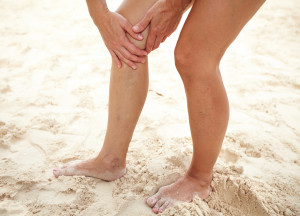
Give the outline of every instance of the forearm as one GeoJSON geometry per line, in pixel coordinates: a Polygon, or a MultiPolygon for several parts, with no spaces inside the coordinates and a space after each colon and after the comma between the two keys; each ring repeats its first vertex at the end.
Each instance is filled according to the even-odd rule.
{"type": "Polygon", "coordinates": [[[88,8],[90,15],[93,20],[95,24],[95,25],[99,27],[101,24],[101,23],[105,22],[108,16],[107,15],[109,11],[108,6],[107,8],[106,0],[86,0],[88,8]]]}

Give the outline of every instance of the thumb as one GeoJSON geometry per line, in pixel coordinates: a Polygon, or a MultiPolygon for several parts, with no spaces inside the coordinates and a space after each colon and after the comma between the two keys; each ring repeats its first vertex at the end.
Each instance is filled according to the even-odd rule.
{"type": "Polygon", "coordinates": [[[146,29],[150,22],[151,22],[152,18],[151,14],[148,12],[140,22],[133,26],[133,28],[132,28],[134,32],[138,33],[142,32],[146,29]]]}
{"type": "Polygon", "coordinates": [[[143,40],[143,38],[142,34],[136,33],[132,30],[132,25],[127,21],[124,25],[123,27],[130,36],[137,40],[143,40]]]}

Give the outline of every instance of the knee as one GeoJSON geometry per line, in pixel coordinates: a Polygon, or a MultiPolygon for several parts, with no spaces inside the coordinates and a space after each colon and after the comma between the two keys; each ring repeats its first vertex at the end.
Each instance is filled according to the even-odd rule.
{"type": "Polygon", "coordinates": [[[136,47],[144,50],[146,47],[146,43],[148,35],[149,27],[148,27],[141,33],[143,36],[143,40],[140,41],[133,38],[127,33],[126,34],[128,38],[136,47]]]}
{"type": "MultiPolygon", "coordinates": [[[[127,9],[127,10],[123,8],[119,8],[116,12],[120,14],[124,17],[133,25],[135,25],[142,18],[141,14],[131,13],[132,11],[127,9]]],[[[146,45],[146,43],[149,31],[149,26],[141,33],[143,36],[143,40],[137,40],[133,38],[127,32],[126,34],[127,38],[138,48],[143,49],[145,49],[146,45]]]]}
{"type": "Polygon", "coordinates": [[[189,49],[185,48],[182,47],[177,45],[175,48],[174,55],[175,65],[177,69],[180,74],[180,75],[184,75],[188,73],[188,68],[191,68],[193,65],[194,59],[196,59],[196,58],[189,49]]]}
{"type": "Polygon", "coordinates": [[[219,63],[221,59],[220,55],[216,52],[217,53],[213,53],[209,47],[197,45],[198,46],[186,45],[181,45],[179,42],[176,46],[174,53],[175,65],[183,81],[194,80],[204,80],[214,76],[219,67],[219,63]]]}

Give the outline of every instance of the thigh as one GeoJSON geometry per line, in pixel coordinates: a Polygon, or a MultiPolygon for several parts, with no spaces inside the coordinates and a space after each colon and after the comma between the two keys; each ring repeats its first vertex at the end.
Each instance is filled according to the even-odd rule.
{"type": "MultiPolygon", "coordinates": [[[[158,0],[124,0],[117,10],[116,12],[117,12],[123,16],[128,19],[128,20],[133,26],[137,23],[144,17],[146,13],[158,0]]],[[[146,48],[145,47],[146,41],[148,35],[148,31],[149,27],[147,27],[145,31],[142,33],[144,37],[143,41],[138,41],[134,39],[129,35],[127,33],[128,38],[138,47],[142,49],[146,48]]]]}
{"type": "Polygon", "coordinates": [[[143,18],[146,13],[158,0],[124,0],[121,4],[117,10],[117,12],[121,14],[129,20],[133,25],[137,23],[143,18]]]}
{"type": "Polygon", "coordinates": [[[241,30],[256,12],[264,2],[264,0],[195,0],[195,2],[180,34],[177,46],[189,48],[195,54],[203,55],[220,60],[227,48],[237,36],[241,30]]]}

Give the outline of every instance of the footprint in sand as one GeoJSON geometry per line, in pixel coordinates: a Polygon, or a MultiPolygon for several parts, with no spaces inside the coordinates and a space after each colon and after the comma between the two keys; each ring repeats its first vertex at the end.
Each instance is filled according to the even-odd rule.
{"type": "Polygon", "coordinates": [[[236,163],[238,161],[239,157],[239,155],[238,155],[234,152],[228,149],[225,149],[221,151],[220,158],[226,162],[236,163]]]}
{"type": "Polygon", "coordinates": [[[141,199],[142,200],[131,200],[124,203],[118,212],[115,216],[130,216],[137,215],[150,216],[155,215],[152,211],[152,209],[147,206],[145,200],[141,199]]]}

